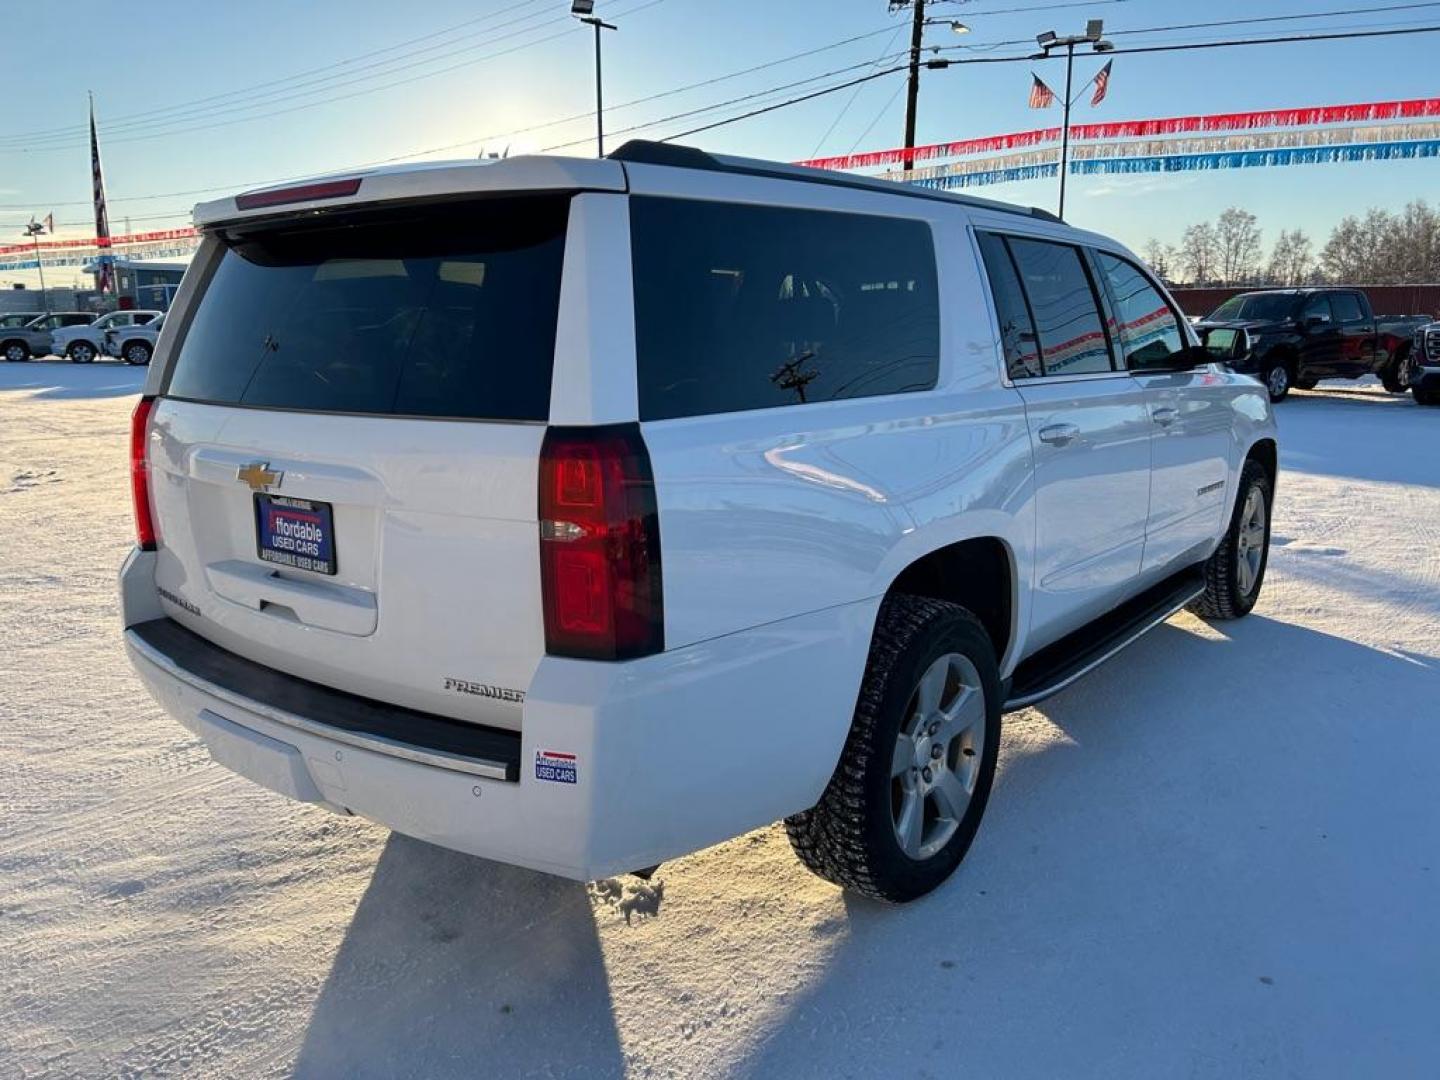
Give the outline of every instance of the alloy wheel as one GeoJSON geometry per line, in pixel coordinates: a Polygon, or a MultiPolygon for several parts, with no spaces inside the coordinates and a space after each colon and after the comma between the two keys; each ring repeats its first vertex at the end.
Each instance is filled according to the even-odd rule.
{"type": "Polygon", "coordinates": [[[962,654],[952,653],[937,658],[921,676],[907,704],[906,717],[897,736],[891,767],[891,797],[892,825],[901,850],[910,858],[921,862],[939,852],[955,834],[974,794],[983,750],[987,712],[983,687],[975,664],[962,654]]]}
{"type": "Polygon", "coordinates": [[[1287,369],[1282,365],[1277,365],[1270,370],[1267,377],[1267,387],[1271,396],[1277,398],[1285,394],[1289,386],[1289,378],[1287,369]]]}
{"type": "Polygon", "coordinates": [[[20,344],[11,344],[6,348],[5,355],[6,362],[20,362],[27,359],[27,354],[25,349],[20,344]]]}
{"type": "Polygon", "coordinates": [[[1266,507],[1264,494],[1259,486],[1251,486],[1242,509],[1237,538],[1236,578],[1238,587],[1242,595],[1248,597],[1257,585],[1265,547],[1266,507]]]}

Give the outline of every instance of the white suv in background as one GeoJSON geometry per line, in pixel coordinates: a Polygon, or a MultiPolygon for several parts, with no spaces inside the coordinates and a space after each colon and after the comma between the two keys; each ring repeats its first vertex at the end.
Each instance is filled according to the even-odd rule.
{"type": "Polygon", "coordinates": [[[163,329],[165,318],[163,314],[144,324],[109,328],[105,331],[103,345],[106,354],[123,360],[133,366],[143,366],[149,363],[154,352],[159,333],[163,329]]]}
{"type": "Polygon", "coordinates": [[[120,310],[99,317],[87,325],[57,329],[52,333],[51,352],[55,355],[69,358],[72,362],[89,363],[104,353],[105,334],[110,330],[144,325],[159,317],[163,313],[153,310],[120,310]]]}
{"type": "Polygon", "coordinates": [[[134,416],[131,469],[140,542],[120,573],[125,640],[135,666],[158,700],[228,768],[289,797],[360,815],[440,845],[580,880],[642,869],[784,817],[795,851],[818,875],[871,896],[902,902],[934,888],[956,867],[976,832],[995,772],[1003,713],[1051,695],[1183,606],[1223,619],[1250,611],[1265,572],[1278,443],[1264,387],[1211,361],[1168,295],[1127,249],[1035,210],[835,174],[634,142],[602,161],[533,158],[407,166],[240,195],[196,208],[204,241],[182,285],[134,416]]]}

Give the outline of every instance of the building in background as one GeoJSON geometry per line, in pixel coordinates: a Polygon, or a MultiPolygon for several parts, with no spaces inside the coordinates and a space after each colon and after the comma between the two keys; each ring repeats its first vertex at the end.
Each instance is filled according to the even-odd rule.
{"type": "MultiPolygon", "coordinates": [[[[167,311],[189,263],[184,262],[145,260],[116,256],[111,258],[116,274],[115,288],[119,307],[123,309],[134,308],[167,311]]],[[[96,273],[99,268],[98,259],[84,267],[85,272],[96,273]]]]}

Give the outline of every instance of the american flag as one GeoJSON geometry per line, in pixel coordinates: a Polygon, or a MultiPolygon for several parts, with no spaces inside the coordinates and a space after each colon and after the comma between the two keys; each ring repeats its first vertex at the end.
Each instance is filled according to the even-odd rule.
{"type": "Polygon", "coordinates": [[[92,174],[97,244],[99,251],[99,268],[97,274],[97,289],[103,293],[112,291],[114,285],[110,235],[107,211],[92,98],[90,104],[90,136],[92,155],[92,174]]]}
{"type": "Polygon", "coordinates": [[[1055,100],[1055,94],[1041,79],[1032,73],[1032,87],[1028,101],[1029,108],[1039,109],[1046,108],[1052,105],[1055,100]]]}
{"type": "Polygon", "coordinates": [[[1098,106],[1104,99],[1108,91],[1108,84],[1113,60],[1107,62],[1095,77],[1094,82],[1095,89],[1091,101],[1091,106],[1098,106]]]}

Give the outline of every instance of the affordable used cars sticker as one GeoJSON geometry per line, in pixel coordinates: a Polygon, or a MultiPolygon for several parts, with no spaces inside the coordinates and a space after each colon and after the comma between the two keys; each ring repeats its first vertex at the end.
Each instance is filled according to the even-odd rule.
{"type": "Polygon", "coordinates": [[[535,779],[546,781],[573,784],[577,783],[577,760],[575,754],[544,750],[537,750],[535,762],[535,779]]]}

